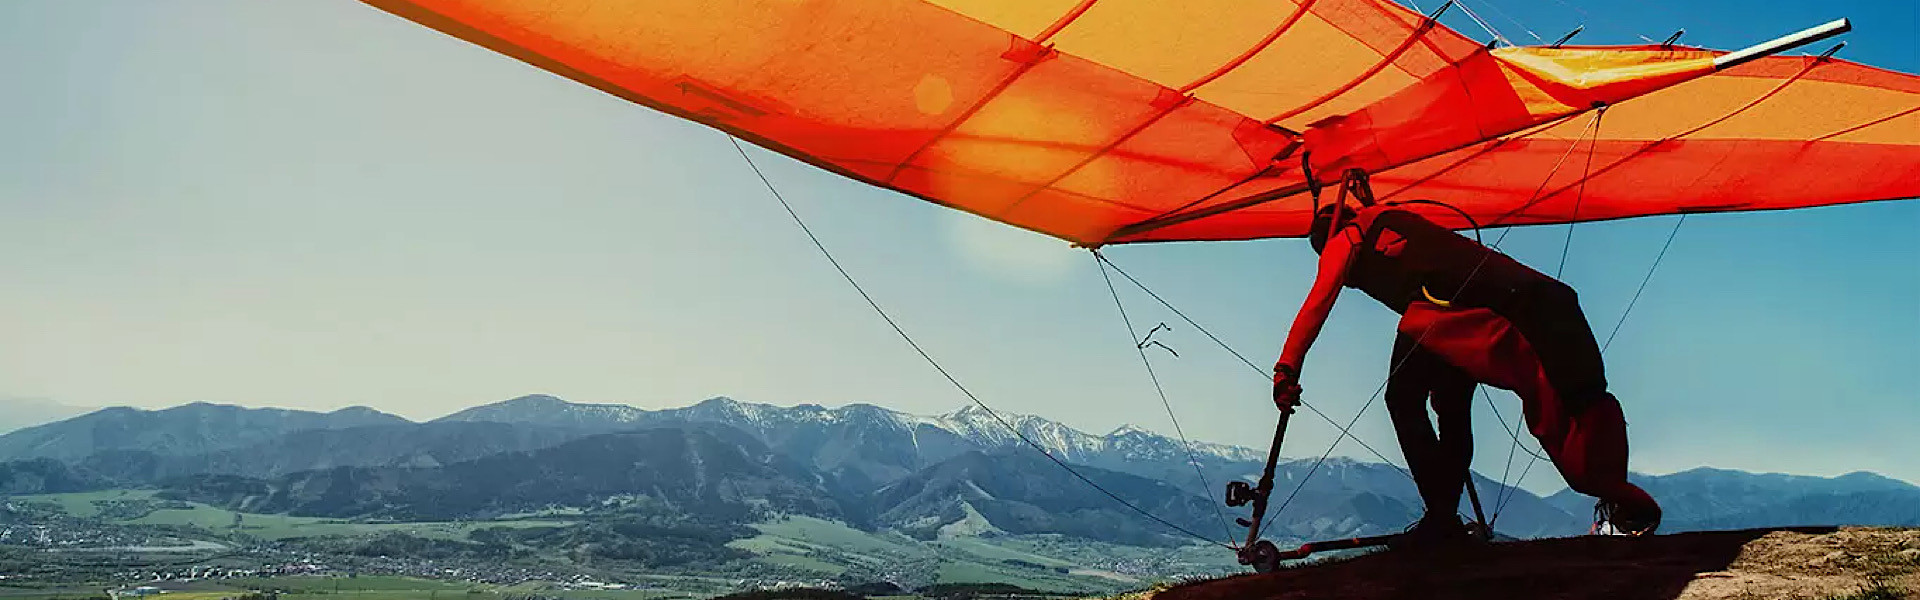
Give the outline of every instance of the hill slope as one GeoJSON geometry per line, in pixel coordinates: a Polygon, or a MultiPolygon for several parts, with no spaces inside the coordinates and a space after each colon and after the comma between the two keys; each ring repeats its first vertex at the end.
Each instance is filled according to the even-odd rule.
{"type": "Polygon", "coordinates": [[[340,467],[432,467],[467,461],[498,454],[547,448],[588,436],[593,432],[565,428],[482,422],[438,422],[434,423],[382,425],[298,431],[240,447],[188,455],[167,455],[145,450],[113,450],[97,453],[76,463],[89,471],[129,484],[143,484],[196,474],[221,474],[260,478],[270,478],[297,472],[340,467]]]}
{"type": "Polygon", "coordinates": [[[414,520],[477,518],[556,506],[595,507],[636,503],[653,512],[737,522],[751,521],[756,506],[837,519],[845,516],[833,497],[811,474],[759,449],[704,431],[655,429],[592,436],[534,452],[503,454],[432,468],[346,467],[296,473],[271,480],[224,476],[197,476],[172,483],[169,496],[250,512],[332,517],[381,517],[414,520]]]}
{"type": "Polygon", "coordinates": [[[1151,596],[1156,600],[1197,600],[1307,598],[1335,600],[1369,600],[1395,598],[1465,599],[1504,598],[1553,598],[1558,600],[1647,599],[1724,600],[1760,598],[1816,598],[1846,596],[1867,586],[1870,577],[1884,577],[1899,588],[1920,591],[1920,530],[1810,530],[1754,530],[1691,533],[1644,538],[1586,537],[1496,544],[1447,553],[1382,552],[1353,559],[1264,574],[1252,574],[1173,587],[1151,596]]]}
{"type": "MultiPolygon", "coordinates": [[[[1191,544],[1194,540],[1163,524],[1153,522],[1093,489],[1035,452],[1008,449],[990,453],[970,452],[935,465],[875,492],[872,504],[878,522],[919,537],[930,538],[943,534],[976,534],[992,531],[1011,533],[1056,533],[1109,542],[1148,545],[1191,544]]],[[[1204,535],[1219,538],[1222,524],[1209,500],[1184,493],[1161,481],[1084,466],[1075,471],[1123,500],[1164,520],[1204,535]]]]}

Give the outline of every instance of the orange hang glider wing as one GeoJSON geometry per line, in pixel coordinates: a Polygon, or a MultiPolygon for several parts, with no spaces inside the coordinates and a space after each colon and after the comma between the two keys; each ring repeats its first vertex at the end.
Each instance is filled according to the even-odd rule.
{"type": "MultiPolygon", "coordinates": [[[[1479,225],[1521,225],[1603,220],[1676,213],[1772,210],[1920,197],[1920,78],[1839,60],[1775,56],[1659,89],[1596,112],[1541,111],[1530,126],[1452,146],[1468,136],[1444,137],[1464,122],[1416,118],[1368,122],[1369,110],[1358,111],[1340,123],[1307,132],[1327,149],[1349,150],[1313,156],[1320,168],[1356,167],[1369,169],[1376,198],[1386,201],[1431,199],[1463,210],[1479,225]]],[[[1312,203],[1295,182],[1282,182],[1265,195],[1246,194],[1263,202],[1234,210],[1141,230],[1122,241],[1223,240],[1305,235],[1312,203]]],[[[1440,206],[1409,206],[1453,228],[1471,226],[1457,214],[1440,206]]]]}
{"type": "Polygon", "coordinates": [[[1503,212],[1521,210],[1510,222],[1551,222],[1703,210],[1780,208],[1920,195],[1920,127],[1915,127],[1916,78],[1829,60],[1793,75],[1794,59],[1772,59],[1713,73],[1711,52],[1652,48],[1487,49],[1387,0],[1021,0],[364,0],[385,10],[641,104],[714,127],[838,174],[1080,244],[1300,236],[1305,232],[1310,202],[1300,192],[1299,153],[1309,151],[1319,168],[1366,167],[1382,195],[1434,198],[1461,206],[1484,223],[1503,212]],[[1572,114],[1664,89],[1607,111],[1578,213],[1552,184],[1531,202],[1551,157],[1579,135],[1572,114]],[[1790,81],[1787,88],[1727,119],[1702,107],[1744,102],[1740,92],[1790,81]],[[1805,165],[1830,163],[1841,171],[1814,172],[1805,165]]]}

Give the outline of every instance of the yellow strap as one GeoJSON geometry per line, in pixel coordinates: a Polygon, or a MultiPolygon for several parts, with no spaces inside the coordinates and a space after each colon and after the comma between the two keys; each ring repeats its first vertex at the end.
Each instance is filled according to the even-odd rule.
{"type": "Polygon", "coordinates": [[[1439,299],[1432,295],[1428,289],[1423,285],[1421,289],[1423,296],[1430,302],[1444,308],[1450,308],[1451,304],[1450,301],[1444,301],[1439,299]]]}

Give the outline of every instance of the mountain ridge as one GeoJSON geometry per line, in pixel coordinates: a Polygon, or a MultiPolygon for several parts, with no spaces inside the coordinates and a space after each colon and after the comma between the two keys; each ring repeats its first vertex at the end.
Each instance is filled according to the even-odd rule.
{"type": "Polygon", "coordinates": [[[169,484],[170,496],[243,511],[326,517],[371,517],[428,520],[483,518],[553,506],[591,506],[636,493],[679,513],[731,517],[751,512],[754,501],[801,514],[834,518],[847,515],[807,474],[783,465],[777,456],[738,437],[696,429],[661,429],[597,434],[539,450],[503,453],[435,467],[339,467],[298,472],[268,480],[222,475],[188,477],[169,484]]]}
{"type": "MultiPolygon", "coordinates": [[[[619,404],[589,404],[571,403],[549,395],[533,394],[458,411],[429,422],[457,420],[547,424],[564,423],[580,426],[622,427],[679,420],[725,421],[751,432],[764,433],[771,422],[828,424],[880,420],[898,430],[913,432],[924,426],[945,430],[982,448],[1023,445],[1029,440],[1067,461],[1081,461],[1103,452],[1150,451],[1164,459],[1167,452],[1153,447],[1171,439],[1136,426],[1124,425],[1103,436],[1088,433],[1040,416],[992,410],[969,404],[948,413],[927,415],[904,412],[865,403],[853,403],[830,409],[817,404],[801,404],[790,407],[740,401],[720,395],[685,407],[650,410],[619,404]],[[1142,447],[1129,446],[1140,438],[1151,436],[1142,447]],[[1019,434],[1006,430],[1010,424],[1019,434]]],[[[1264,461],[1264,451],[1227,444],[1191,442],[1195,454],[1227,461],[1264,461]]],[[[943,448],[928,451],[940,461],[957,452],[943,448]]]]}
{"type": "MultiPolygon", "coordinates": [[[[1832,477],[1775,473],[1759,473],[1711,467],[1699,467],[1663,475],[1629,473],[1629,480],[1642,487],[1664,506],[1663,530],[1714,530],[1785,525],[1863,525],[1920,526],[1920,486],[1875,473],[1856,471],[1832,477]],[[1846,524],[1846,515],[1863,522],[1846,524]]],[[[1595,499],[1564,489],[1547,497],[1547,502],[1569,512],[1591,508],[1595,499]]]]}
{"type": "Polygon", "coordinates": [[[68,461],[79,460],[105,450],[143,450],[170,455],[184,455],[239,447],[298,431],[384,424],[412,424],[407,419],[359,405],[326,412],[273,408],[251,408],[234,405],[196,402],[154,411],[129,407],[110,407],[55,422],[29,427],[0,435],[0,456],[9,459],[49,458],[68,461]]]}

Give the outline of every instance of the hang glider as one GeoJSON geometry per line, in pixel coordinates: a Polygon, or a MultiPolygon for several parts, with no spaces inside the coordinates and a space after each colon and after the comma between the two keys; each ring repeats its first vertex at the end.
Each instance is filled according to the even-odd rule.
{"type": "MultiPolygon", "coordinates": [[[[1380,199],[1432,199],[1459,208],[1480,225],[1544,224],[1678,213],[1782,209],[1920,196],[1920,78],[1826,57],[1753,57],[1678,46],[1488,47],[1388,0],[886,0],[364,0],[381,9],[643,105],[705,124],[846,177],[1087,246],[1153,241],[1232,240],[1305,236],[1312,210],[1301,157],[1320,173],[1364,169],[1380,199]],[[1590,169],[1555,169],[1571,149],[1592,157],[1590,169]]],[[[1469,226],[1455,211],[1421,210],[1449,227],[1469,226]]]]}

